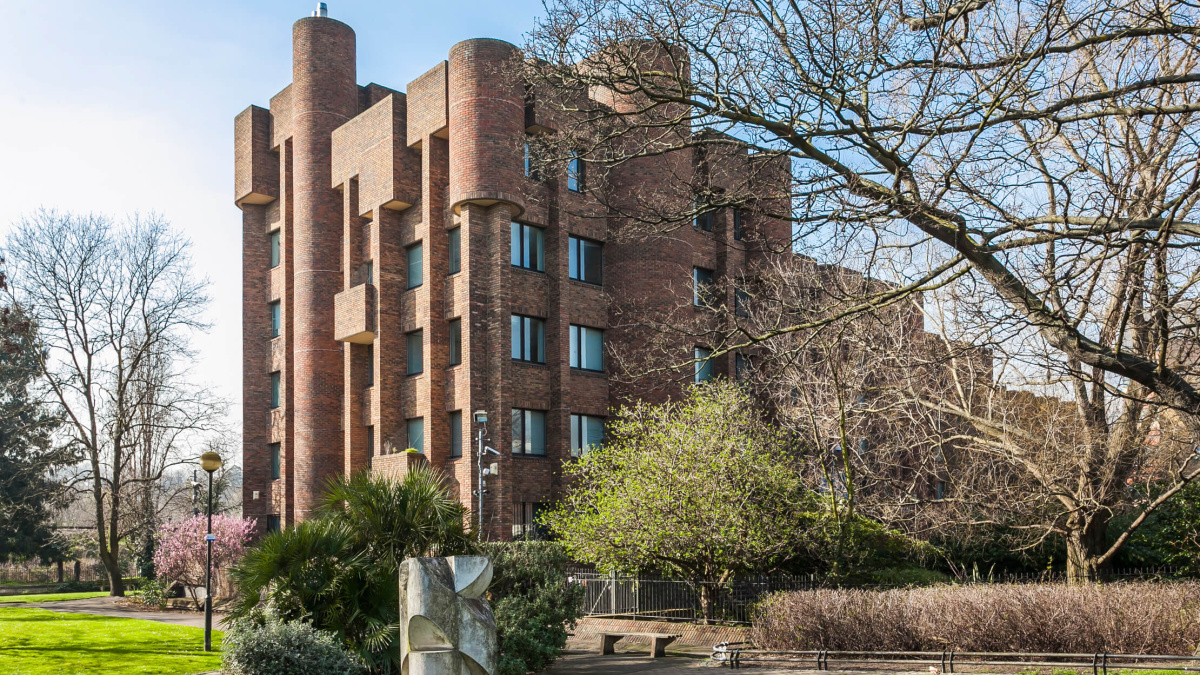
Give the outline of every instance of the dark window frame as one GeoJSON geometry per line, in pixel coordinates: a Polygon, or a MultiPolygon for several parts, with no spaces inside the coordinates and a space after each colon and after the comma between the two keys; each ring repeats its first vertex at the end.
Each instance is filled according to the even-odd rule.
{"type": "Polygon", "coordinates": [[[513,422],[511,432],[512,441],[511,448],[514,455],[538,456],[545,456],[548,444],[547,433],[547,411],[543,410],[520,408],[512,408],[512,418],[513,422]],[[534,419],[541,419],[541,438],[542,444],[541,451],[537,452],[534,446],[534,436],[532,427],[534,419]],[[516,420],[520,419],[519,430],[516,420]]]}
{"type": "Polygon", "coordinates": [[[273,269],[281,264],[282,260],[281,233],[281,229],[277,229],[268,233],[269,245],[269,268],[273,269]]]}
{"type": "Polygon", "coordinates": [[[743,212],[742,209],[738,207],[734,207],[732,210],[731,220],[732,218],[732,236],[735,241],[742,241],[744,234],[743,212]]]}
{"type": "Polygon", "coordinates": [[[518,333],[521,341],[519,345],[514,343],[509,351],[511,355],[519,352],[520,356],[513,355],[513,360],[524,363],[532,363],[542,365],[546,364],[546,331],[545,326],[546,322],[544,318],[513,313],[510,320],[510,336],[513,323],[520,322],[521,327],[518,333]],[[540,325],[540,343],[536,345],[541,352],[535,355],[530,345],[526,345],[526,338],[533,342],[534,325],[540,325]]]}
{"type": "Polygon", "coordinates": [[[695,346],[693,351],[695,363],[694,382],[697,384],[713,380],[716,376],[715,367],[712,356],[712,350],[708,348],[700,346],[695,346]],[[702,377],[705,373],[708,376],[702,377]]]}
{"type": "Polygon", "coordinates": [[[569,450],[572,457],[579,457],[586,453],[590,447],[602,447],[607,434],[605,428],[607,422],[606,418],[600,416],[571,413],[570,418],[570,432],[571,436],[569,450]],[[584,444],[588,421],[599,420],[601,427],[601,439],[598,443],[584,444]]]}
{"type": "Polygon", "coordinates": [[[569,324],[569,360],[571,368],[593,372],[604,372],[604,336],[605,330],[578,324],[569,324]],[[600,334],[600,366],[595,369],[584,365],[584,356],[586,341],[586,331],[593,331],[600,334]]]}
{"type": "Polygon", "coordinates": [[[406,290],[418,288],[423,285],[424,272],[423,241],[419,241],[405,247],[406,258],[405,275],[406,290]],[[418,252],[418,257],[417,266],[419,277],[414,285],[413,280],[413,274],[412,253],[414,250],[418,252]]]}
{"type": "Polygon", "coordinates": [[[568,270],[570,279],[599,286],[603,285],[603,255],[604,243],[575,235],[568,236],[569,261],[568,270]],[[585,271],[591,267],[585,264],[587,260],[585,253],[588,247],[594,247],[599,257],[597,268],[599,275],[599,279],[593,280],[585,277],[585,271]]]}
{"type": "Polygon", "coordinates": [[[448,366],[456,366],[462,364],[462,347],[461,316],[448,320],[448,366]]]}
{"type": "Polygon", "coordinates": [[[424,370],[423,337],[423,329],[418,329],[405,333],[406,355],[406,375],[413,376],[422,374],[424,370]],[[413,359],[411,347],[413,343],[413,336],[417,336],[420,347],[417,351],[419,361],[417,370],[413,370],[413,359]]]}
{"type": "Polygon", "coordinates": [[[715,272],[709,269],[693,266],[693,306],[710,308],[713,307],[715,298],[715,272]]]}
{"type": "Polygon", "coordinates": [[[566,183],[568,191],[582,193],[585,189],[585,182],[584,163],[581,156],[577,153],[573,153],[567,162],[566,183]]]}
{"type": "Polygon", "coordinates": [[[281,371],[272,371],[270,374],[270,388],[271,386],[270,397],[271,409],[277,409],[282,407],[282,380],[281,371]]]}
{"type": "Polygon", "coordinates": [[[270,338],[274,339],[282,334],[282,309],[280,300],[276,300],[268,303],[270,327],[270,338]]]}
{"type": "Polygon", "coordinates": [[[514,267],[534,272],[545,273],[545,228],[513,220],[510,227],[510,264],[514,267]],[[540,238],[537,260],[530,260],[531,254],[529,247],[530,236],[531,231],[536,231],[540,238]],[[518,260],[514,260],[512,255],[514,244],[518,252],[518,260]]]}
{"type": "Polygon", "coordinates": [[[452,228],[448,232],[448,275],[453,275],[461,272],[461,226],[452,228]]]}
{"type": "Polygon", "coordinates": [[[268,444],[271,464],[271,480],[276,480],[281,478],[282,461],[281,450],[281,443],[277,442],[268,444]]]}
{"type": "Polygon", "coordinates": [[[457,458],[462,457],[463,453],[463,430],[462,425],[463,415],[461,410],[448,412],[450,432],[450,458],[457,458]]]}

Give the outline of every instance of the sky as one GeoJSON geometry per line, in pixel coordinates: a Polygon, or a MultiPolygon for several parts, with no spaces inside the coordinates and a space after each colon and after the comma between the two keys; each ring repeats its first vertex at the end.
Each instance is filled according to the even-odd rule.
{"type": "MultiPolygon", "coordinates": [[[[251,103],[262,106],[291,80],[291,24],[316,9],[316,0],[263,0],[184,2],[177,0],[0,0],[0,215],[0,241],[18,219],[42,207],[75,212],[101,212],[117,217],[134,212],[158,212],[192,241],[196,274],[211,281],[210,331],[195,340],[199,353],[197,377],[234,403],[229,415],[234,429],[240,429],[241,355],[241,214],[233,204],[233,119],[251,103]]],[[[328,15],[350,25],[357,34],[359,84],[374,82],[399,90],[445,57],[453,44],[473,37],[495,37],[519,44],[542,11],[541,0],[439,0],[435,2],[331,0],[328,15]]]]}

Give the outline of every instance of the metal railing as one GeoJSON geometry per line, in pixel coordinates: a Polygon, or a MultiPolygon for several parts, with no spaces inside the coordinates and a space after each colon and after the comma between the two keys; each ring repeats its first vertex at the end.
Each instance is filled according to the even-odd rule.
{"type": "Polygon", "coordinates": [[[930,666],[930,673],[956,673],[956,666],[1003,666],[1025,668],[1073,668],[1083,670],[1091,668],[1093,675],[1107,675],[1109,668],[1124,670],[1165,670],[1185,672],[1200,672],[1200,656],[1154,655],[1129,655],[1104,653],[1080,654],[973,652],[946,650],[939,652],[879,651],[835,651],[821,650],[799,651],[759,650],[744,642],[729,642],[715,645],[711,659],[735,670],[748,663],[783,664],[828,671],[831,660],[839,664],[901,664],[909,666],[930,666]]]}
{"type": "Polygon", "coordinates": [[[59,566],[55,565],[46,566],[21,564],[0,564],[0,585],[39,585],[78,581],[88,582],[108,580],[102,563],[98,560],[84,560],[78,562],[78,577],[76,573],[76,562],[67,562],[63,565],[61,579],[59,566]]]}
{"type": "Polygon", "coordinates": [[[751,605],[771,593],[779,591],[812,590],[820,585],[808,577],[796,577],[785,575],[739,579],[724,583],[694,582],[643,576],[628,576],[576,571],[569,576],[569,581],[583,585],[585,592],[584,612],[586,616],[695,622],[708,621],[723,623],[749,624],[751,605]]]}

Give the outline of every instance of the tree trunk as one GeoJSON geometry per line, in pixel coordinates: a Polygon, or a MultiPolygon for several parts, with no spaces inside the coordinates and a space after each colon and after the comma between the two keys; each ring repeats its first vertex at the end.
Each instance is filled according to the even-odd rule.
{"type": "Polygon", "coordinates": [[[56,562],[57,572],[57,583],[62,584],[64,581],[64,563],[61,559],[56,562]]]}
{"type": "Polygon", "coordinates": [[[74,562],[73,569],[74,581],[78,583],[81,579],[81,560],[75,560],[74,562]]]}
{"type": "Polygon", "coordinates": [[[108,552],[102,551],[100,555],[102,563],[103,563],[110,583],[110,596],[123,597],[125,589],[117,555],[115,550],[108,552]]]}
{"type": "Polygon", "coordinates": [[[1094,515],[1091,520],[1085,523],[1082,519],[1074,520],[1068,525],[1072,527],[1067,536],[1067,578],[1069,584],[1078,584],[1097,581],[1102,567],[1095,562],[1107,549],[1107,532],[1108,518],[1100,515],[1094,515]]]}

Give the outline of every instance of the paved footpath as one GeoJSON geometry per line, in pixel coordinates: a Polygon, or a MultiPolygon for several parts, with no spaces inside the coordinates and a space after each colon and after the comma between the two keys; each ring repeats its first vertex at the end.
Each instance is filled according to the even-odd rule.
{"type": "MultiPolygon", "coordinates": [[[[105,596],[100,597],[66,601],[34,603],[6,604],[0,603],[0,606],[45,609],[55,611],[147,620],[171,624],[204,628],[204,613],[180,610],[146,611],[117,603],[118,598],[105,596]]],[[[221,629],[225,614],[213,612],[213,629],[221,629]]]]}

